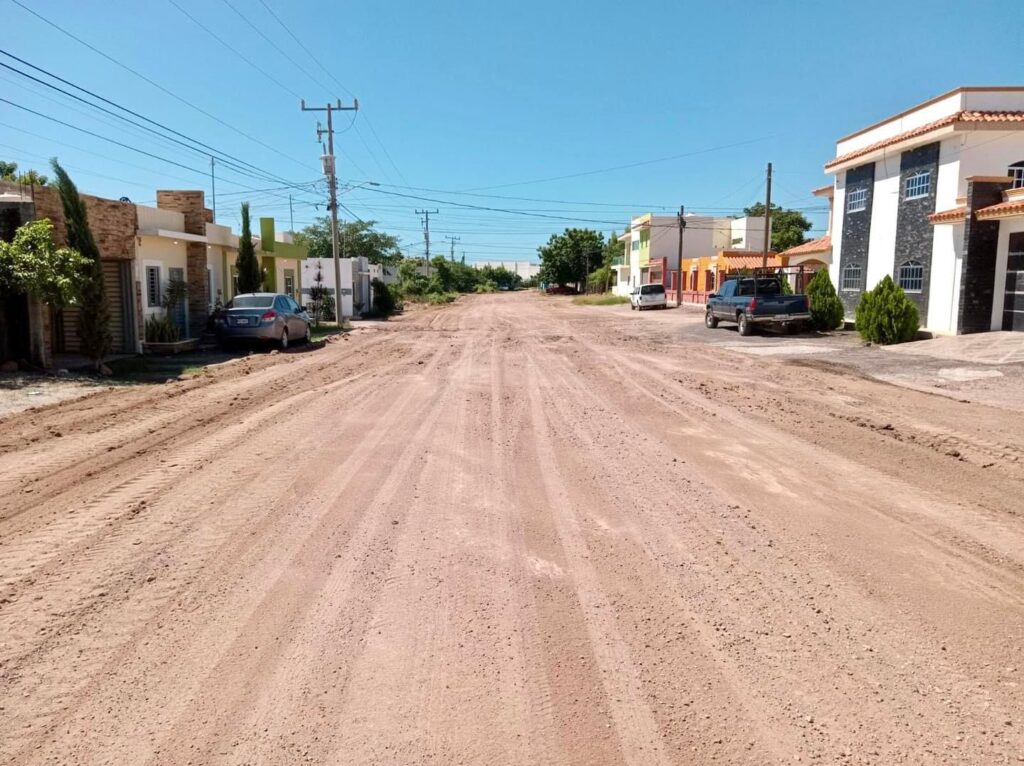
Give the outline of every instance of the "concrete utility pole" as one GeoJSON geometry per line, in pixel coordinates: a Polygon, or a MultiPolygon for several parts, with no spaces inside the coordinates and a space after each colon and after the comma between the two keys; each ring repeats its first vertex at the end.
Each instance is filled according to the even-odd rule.
{"type": "Polygon", "coordinates": [[[423,222],[424,228],[425,249],[426,267],[426,276],[430,277],[430,243],[429,224],[430,216],[438,214],[439,211],[436,209],[432,211],[428,210],[415,210],[416,214],[424,216],[423,222]]]}
{"type": "Polygon", "coordinates": [[[770,249],[771,215],[771,196],[772,174],[772,163],[768,162],[767,166],[766,187],[765,215],[764,234],[764,245],[762,263],[762,270],[767,268],[768,253],[770,249]]]}
{"type": "Polygon", "coordinates": [[[455,249],[455,243],[461,241],[461,237],[457,236],[447,235],[445,237],[450,243],[450,261],[454,263],[455,259],[454,257],[455,249]]]}
{"type": "Polygon", "coordinates": [[[334,148],[334,136],[332,115],[334,111],[357,111],[359,107],[358,100],[354,100],[352,107],[343,107],[339,98],[335,104],[328,103],[325,107],[306,107],[304,100],[301,101],[301,111],[327,111],[327,127],[324,131],[318,123],[317,130],[318,141],[322,141],[323,133],[327,134],[328,140],[327,153],[322,156],[323,173],[329,179],[331,222],[332,254],[334,263],[335,285],[335,312],[336,320],[340,323],[342,319],[341,278],[338,232],[337,197],[337,178],[334,148]]]}
{"type": "Polygon", "coordinates": [[[676,283],[677,307],[682,306],[682,271],[683,249],[683,236],[686,225],[685,216],[685,208],[681,205],[677,215],[678,233],[678,258],[676,274],[676,283]]]}

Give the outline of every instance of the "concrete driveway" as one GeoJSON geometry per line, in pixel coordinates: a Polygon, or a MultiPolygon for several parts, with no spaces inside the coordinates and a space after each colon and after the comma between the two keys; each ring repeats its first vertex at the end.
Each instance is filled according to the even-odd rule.
{"type": "Polygon", "coordinates": [[[665,333],[678,342],[711,345],[738,353],[787,359],[793,363],[814,367],[846,367],[852,372],[892,384],[962,400],[977,401],[1024,411],[1024,333],[998,332],[936,338],[888,347],[865,345],[855,331],[790,335],[761,331],[749,337],[740,337],[734,325],[723,325],[712,331],[703,326],[704,307],[689,306],[661,311],[631,312],[628,306],[578,307],[604,314],[612,313],[632,318],[639,334],[665,333]]]}

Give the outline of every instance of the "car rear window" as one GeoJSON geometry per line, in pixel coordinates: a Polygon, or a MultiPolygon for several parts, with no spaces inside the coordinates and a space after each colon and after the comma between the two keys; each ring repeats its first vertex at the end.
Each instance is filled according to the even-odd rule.
{"type": "Polygon", "coordinates": [[[238,296],[233,299],[230,308],[270,308],[275,297],[271,295],[265,296],[259,295],[255,296],[252,295],[248,296],[238,296]]]}
{"type": "Polygon", "coordinates": [[[660,294],[664,293],[664,285],[646,285],[641,288],[641,294],[660,294]]]}

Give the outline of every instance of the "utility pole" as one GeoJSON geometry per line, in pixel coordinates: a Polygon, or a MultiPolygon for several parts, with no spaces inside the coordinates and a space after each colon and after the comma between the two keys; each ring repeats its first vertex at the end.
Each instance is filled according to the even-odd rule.
{"type": "Polygon", "coordinates": [[[294,215],[292,199],[292,195],[289,193],[289,202],[290,224],[290,232],[294,233],[294,215]]]}
{"type": "Polygon", "coordinates": [[[216,197],[215,174],[214,168],[215,162],[214,158],[211,154],[210,161],[210,165],[212,193],[212,206],[213,222],[216,223],[216,197]]]}
{"type": "Polygon", "coordinates": [[[337,176],[334,150],[333,111],[357,111],[359,107],[357,98],[351,107],[343,107],[339,98],[335,104],[328,103],[325,107],[306,107],[304,99],[300,102],[302,111],[314,111],[318,112],[327,111],[327,127],[325,132],[318,123],[317,130],[318,141],[322,141],[323,134],[326,132],[328,139],[327,153],[321,156],[324,175],[328,177],[330,193],[332,253],[334,264],[335,286],[335,318],[340,323],[342,319],[341,278],[338,232],[337,197],[337,176]]]}
{"type": "Polygon", "coordinates": [[[683,238],[686,225],[685,216],[685,208],[681,205],[677,215],[678,233],[678,251],[677,255],[678,259],[676,274],[676,285],[677,307],[682,306],[682,272],[683,250],[683,238]]]}
{"type": "Polygon", "coordinates": [[[457,236],[447,235],[445,237],[450,243],[450,261],[454,263],[455,259],[454,257],[456,241],[457,242],[461,241],[461,237],[457,236]]]}
{"type": "Polygon", "coordinates": [[[770,247],[771,217],[771,197],[772,175],[772,163],[768,162],[767,166],[766,187],[765,215],[764,234],[764,247],[762,261],[762,269],[767,269],[768,254],[770,247]]]}
{"type": "Polygon", "coordinates": [[[425,249],[426,267],[426,275],[429,279],[430,273],[430,243],[429,224],[430,216],[438,214],[439,211],[436,209],[432,211],[428,210],[415,210],[416,214],[424,216],[423,222],[424,228],[425,249]]]}

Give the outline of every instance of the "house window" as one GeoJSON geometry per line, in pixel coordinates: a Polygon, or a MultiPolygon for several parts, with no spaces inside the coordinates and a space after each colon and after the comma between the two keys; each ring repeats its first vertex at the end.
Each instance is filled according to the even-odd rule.
{"type": "Polygon", "coordinates": [[[631,244],[631,247],[632,251],[638,251],[640,248],[640,242],[638,239],[634,239],[631,244]]]}
{"type": "Polygon", "coordinates": [[[847,292],[860,291],[862,283],[862,267],[858,264],[848,264],[843,270],[840,289],[847,292]]]}
{"type": "Polygon", "coordinates": [[[900,287],[907,292],[921,292],[923,288],[923,264],[915,260],[908,260],[901,264],[897,273],[897,281],[900,287]]]}
{"type": "Polygon", "coordinates": [[[155,266],[147,266],[145,270],[146,276],[146,301],[147,307],[151,308],[160,307],[161,301],[160,268],[155,266]]]}
{"type": "Polygon", "coordinates": [[[1011,188],[1015,189],[1020,188],[1024,188],[1024,160],[1010,165],[1006,174],[1012,179],[1011,188]]]}
{"type": "Polygon", "coordinates": [[[912,175],[906,178],[904,184],[904,200],[912,200],[928,196],[930,192],[931,171],[924,171],[912,175]]]}
{"type": "Polygon", "coordinates": [[[854,189],[847,192],[846,211],[849,213],[858,212],[866,210],[867,204],[867,189],[854,189]]]}

